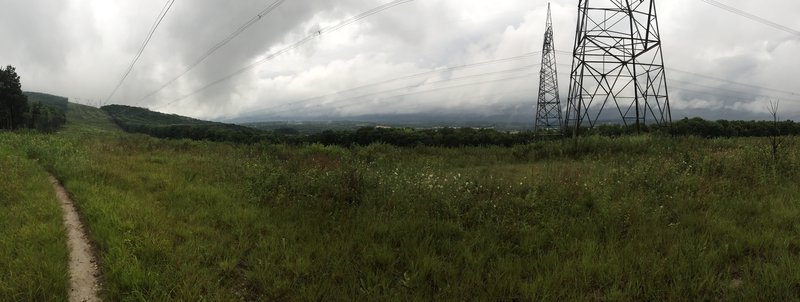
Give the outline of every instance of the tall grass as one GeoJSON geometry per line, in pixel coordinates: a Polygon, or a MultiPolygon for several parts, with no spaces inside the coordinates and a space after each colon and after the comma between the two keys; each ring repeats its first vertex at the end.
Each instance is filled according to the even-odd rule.
{"type": "Polygon", "coordinates": [[[797,150],[787,150],[780,163],[773,163],[759,139],[677,139],[649,136],[615,138],[586,138],[578,144],[550,142],[512,148],[486,147],[446,149],[425,147],[405,148],[377,145],[349,149],[316,145],[303,147],[263,144],[249,146],[187,141],[164,141],[137,135],[114,134],[98,138],[75,131],[28,145],[28,152],[57,174],[74,197],[100,253],[105,284],[103,295],[108,300],[679,300],[737,299],[784,300],[800,298],[800,275],[795,269],[800,249],[798,191],[800,160],[797,150]]]}
{"type": "Polygon", "coordinates": [[[28,158],[20,147],[28,138],[38,135],[30,134],[0,133],[0,301],[66,301],[68,282],[68,253],[60,206],[53,190],[48,181],[47,174],[36,162],[28,158]]]}

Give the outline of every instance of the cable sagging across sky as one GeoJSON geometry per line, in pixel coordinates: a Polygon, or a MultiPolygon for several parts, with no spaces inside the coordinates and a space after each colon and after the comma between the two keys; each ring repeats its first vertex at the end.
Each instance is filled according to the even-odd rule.
{"type": "Polygon", "coordinates": [[[105,101],[106,105],[116,93],[123,84],[134,68],[136,64],[141,57],[147,46],[151,40],[155,33],[157,29],[160,25],[173,5],[176,0],[169,0],[162,9],[155,21],[142,45],[137,54],[134,58],[119,82],[105,101]]]}
{"type": "Polygon", "coordinates": [[[763,24],[774,28],[794,35],[800,37],[800,31],[788,27],[777,23],[765,18],[752,14],[740,9],[724,4],[714,0],[701,0],[704,2],[711,5],[746,18],[763,24]]]}
{"type": "Polygon", "coordinates": [[[188,65],[186,69],[175,77],[164,83],[160,87],[141,98],[137,103],[139,103],[155,95],[168,87],[187,74],[219,50],[244,32],[252,26],[260,21],[282,4],[286,0],[277,0],[242,25],[230,34],[224,39],[213,46],[207,52],[192,63],[193,64],[188,65]]]}
{"type": "Polygon", "coordinates": [[[297,105],[332,97],[340,96],[348,93],[379,86],[399,81],[413,79],[442,73],[488,66],[498,64],[513,62],[534,57],[534,56],[542,52],[533,52],[518,56],[500,59],[486,61],[466,64],[464,65],[446,67],[404,76],[383,80],[360,86],[320,96],[313,97],[289,103],[282,104],[259,109],[250,112],[260,112],[277,109],[277,108],[297,105]]]}
{"type": "Polygon", "coordinates": [[[190,93],[177,98],[163,105],[151,109],[158,109],[163,108],[178,102],[195,95],[209,88],[226,81],[254,68],[259,65],[270,61],[278,57],[310,42],[322,36],[339,30],[347,26],[391,8],[414,1],[415,0],[396,0],[391,2],[381,5],[345,20],[335,25],[321,29],[290,45],[280,50],[270,54],[261,59],[239,69],[217,80],[211,82],[190,93]]]}

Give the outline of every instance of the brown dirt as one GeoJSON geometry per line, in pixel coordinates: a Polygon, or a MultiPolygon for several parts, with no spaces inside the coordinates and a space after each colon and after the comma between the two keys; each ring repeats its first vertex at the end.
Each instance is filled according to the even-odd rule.
{"type": "Polygon", "coordinates": [[[64,188],[56,178],[50,175],[50,181],[54,188],[63,210],[63,218],[67,233],[70,258],[69,262],[70,280],[69,302],[90,302],[101,301],[97,294],[99,287],[97,262],[88,239],[73,203],[66,192],[64,188]]]}

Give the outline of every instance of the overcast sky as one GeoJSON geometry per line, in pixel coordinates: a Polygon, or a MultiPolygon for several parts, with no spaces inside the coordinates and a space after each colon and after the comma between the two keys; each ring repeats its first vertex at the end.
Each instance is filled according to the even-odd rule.
{"type": "MultiPolygon", "coordinates": [[[[200,118],[222,120],[251,115],[295,116],[349,116],[369,114],[441,113],[486,114],[505,112],[532,116],[538,87],[538,56],[382,84],[351,91],[347,89],[445,67],[510,58],[541,50],[547,2],[536,0],[418,0],[389,9],[319,38],[187,98],[177,99],[321,30],[391,0],[288,0],[187,75],[149,99],[142,98],[185,70],[187,66],[275,0],[177,0],[138,63],[111,103],[133,105],[200,118]]],[[[743,118],[765,117],[768,99],[780,99],[784,118],[800,119],[800,59],[800,37],[747,19],[696,0],[670,0],[657,3],[667,68],[796,93],[792,94],[739,85],[674,71],[668,73],[674,117],[693,116],[743,118]]],[[[25,90],[68,96],[73,102],[100,104],[106,99],[133,58],[165,1],[159,0],[0,0],[0,64],[17,66],[25,90]]],[[[800,31],[800,0],[722,0],[720,1],[800,31]]],[[[577,0],[552,0],[557,50],[571,51],[577,14],[577,0]]],[[[570,56],[558,55],[562,98],[566,99],[570,56]]]]}

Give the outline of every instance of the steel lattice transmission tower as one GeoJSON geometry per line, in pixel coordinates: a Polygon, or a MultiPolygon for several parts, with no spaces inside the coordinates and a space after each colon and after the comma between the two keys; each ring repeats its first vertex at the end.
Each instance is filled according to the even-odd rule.
{"type": "Polygon", "coordinates": [[[655,0],[579,0],[579,10],[577,30],[574,49],[568,101],[565,120],[565,130],[576,134],[583,127],[592,128],[603,122],[617,122],[621,119],[625,126],[635,125],[638,129],[647,124],[668,125],[672,122],[660,34],[657,18],[655,0]]]}
{"type": "Polygon", "coordinates": [[[550,5],[548,2],[548,9],[546,27],[544,38],[540,76],[540,80],[535,128],[535,132],[558,130],[563,126],[562,113],[559,91],[555,53],[553,28],[551,14],[550,5]]]}

